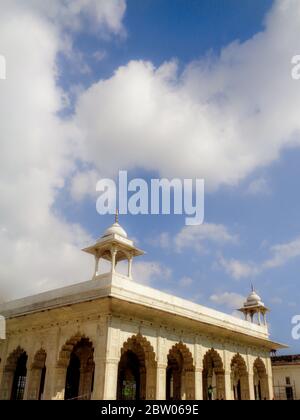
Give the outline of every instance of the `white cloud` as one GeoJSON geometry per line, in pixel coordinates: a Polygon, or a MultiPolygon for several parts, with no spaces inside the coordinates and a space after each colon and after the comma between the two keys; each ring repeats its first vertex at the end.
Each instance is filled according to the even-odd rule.
{"type": "Polygon", "coordinates": [[[179,283],[180,287],[185,288],[191,286],[193,283],[193,279],[187,276],[182,277],[179,281],[179,283]]]}
{"type": "Polygon", "coordinates": [[[300,256],[300,238],[296,238],[296,239],[289,242],[272,246],[271,249],[272,257],[264,262],[262,265],[262,269],[276,268],[284,265],[292,259],[296,258],[300,256]]]}
{"type": "Polygon", "coordinates": [[[116,34],[121,34],[124,30],[122,23],[126,8],[126,0],[64,0],[63,2],[59,0],[52,0],[49,2],[38,0],[28,0],[25,2],[22,0],[1,0],[1,15],[11,14],[11,12],[24,15],[25,14],[35,14],[43,19],[46,18],[54,25],[63,30],[68,29],[74,31],[87,30],[99,33],[108,36],[110,32],[116,34]]]}
{"type": "Polygon", "coordinates": [[[272,297],[270,300],[271,303],[276,304],[282,304],[283,301],[282,298],[278,297],[272,297]]]}
{"type": "Polygon", "coordinates": [[[227,292],[223,292],[225,293],[218,294],[214,294],[210,296],[210,300],[214,303],[221,306],[224,306],[230,309],[237,309],[241,307],[245,301],[245,297],[239,294],[235,293],[227,292]]]}
{"type": "Polygon", "coordinates": [[[174,237],[175,248],[178,252],[182,252],[185,248],[192,248],[199,252],[206,252],[207,248],[207,243],[213,243],[219,245],[223,245],[227,243],[237,243],[239,236],[231,234],[225,226],[220,224],[204,223],[206,224],[195,226],[186,226],[174,237]]]}
{"type": "Polygon", "coordinates": [[[161,248],[166,249],[172,246],[172,241],[169,233],[167,232],[162,232],[162,233],[155,235],[147,239],[147,243],[148,243],[152,246],[157,246],[161,248]]]}
{"type": "Polygon", "coordinates": [[[222,257],[220,257],[218,261],[219,265],[232,277],[237,280],[244,278],[250,277],[255,275],[258,274],[259,270],[254,263],[247,263],[240,261],[236,259],[232,259],[228,260],[222,257]]]}
{"type": "Polygon", "coordinates": [[[121,23],[113,11],[123,1],[117,1],[110,7],[108,2],[87,2],[82,0],[61,2],[54,0],[50,2],[36,1],[2,0],[0,19],[0,52],[6,57],[7,67],[7,79],[0,82],[0,126],[1,130],[0,185],[1,204],[0,209],[1,224],[0,237],[0,293],[2,298],[13,298],[88,279],[91,274],[93,262],[80,251],[80,247],[93,239],[79,226],[69,224],[54,210],[58,191],[64,184],[66,178],[74,169],[73,144],[70,140],[71,132],[68,125],[57,116],[64,104],[65,94],[57,85],[58,70],[56,64],[57,54],[66,47],[62,31],[67,27],[78,28],[82,16],[88,15],[98,27],[104,26],[106,30],[116,32],[120,29],[121,23]],[[101,18],[101,3],[104,9],[101,18]]]}
{"type": "Polygon", "coordinates": [[[107,55],[107,52],[103,50],[98,50],[93,53],[93,57],[97,62],[101,61],[105,59],[107,55]]]}
{"type": "Polygon", "coordinates": [[[170,279],[171,273],[171,269],[160,263],[156,262],[141,262],[137,261],[133,266],[133,279],[138,282],[144,284],[148,285],[152,285],[156,281],[166,282],[170,279]]]}
{"type": "MultiPolygon", "coordinates": [[[[0,53],[5,56],[7,64],[7,80],[0,83],[0,124],[1,130],[0,191],[1,197],[0,272],[2,293],[13,296],[81,280],[89,268],[90,261],[83,262],[83,256],[78,249],[80,242],[91,238],[79,227],[70,225],[53,210],[56,202],[57,192],[74,169],[76,159],[80,158],[94,166],[107,176],[122,168],[128,169],[136,167],[159,171],[162,176],[205,177],[208,187],[215,188],[222,184],[235,184],[256,169],[277,159],[284,146],[298,145],[300,96],[290,75],[290,59],[299,47],[300,31],[300,6],[298,0],[278,1],[267,18],[265,31],[243,43],[235,42],[223,49],[219,57],[210,57],[191,63],[181,75],[175,62],[168,62],[156,68],[149,62],[133,61],[118,69],[110,79],[99,81],[80,94],[74,118],[67,124],[57,116],[64,103],[65,95],[57,86],[58,71],[55,60],[59,51],[71,49],[72,41],[66,37],[65,30],[78,31],[87,28],[101,36],[124,33],[122,22],[126,3],[122,0],[74,0],[45,2],[37,0],[2,0],[0,20],[0,53]]],[[[200,231],[184,231],[176,238],[178,249],[195,246],[199,251],[203,251],[203,241],[220,244],[235,241],[235,236],[215,225],[208,225],[200,231]]],[[[266,268],[278,266],[299,255],[297,242],[273,247],[273,257],[264,263],[266,268]]],[[[154,264],[140,267],[141,277],[150,282],[150,274],[168,276],[168,271],[154,264]]],[[[89,188],[88,175],[80,174],[86,179],[75,179],[72,185],[74,197],[84,195],[89,188]]],[[[234,272],[243,277],[246,269],[235,264],[234,272]]]]}
{"type": "Polygon", "coordinates": [[[221,256],[218,261],[219,266],[225,269],[228,274],[237,280],[243,278],[252,277],[262,273],[267,270],[272,269],[283,266],[293,259],[300,257],[300,238],[296,238],[296,239],[286,243],[274,245],[270,247],[271,257],[261,262],[244,262],[237,259],[227,259],[221,256]]]}
{"type": "Polygon", "coordinates": [[[269,164],[278,157],[282,148],[293,145],[299,145],[300,122],[298,113],[300,98],[296,82],[291,77],[291,58],[299,48],[300,30],[300,5],[298,0],[282,0],[275,3],[265,22],[265,29],[244,43],[237,41],[223,48],[219,57],[212,56],[190,63],[180,75],[175,61],[167,62],[156,68],[152,63],[143,61],[132,61],[116,70],[111,78],[97,82],[82,94],[78,102],[74,121],[78,127],[82,156],[109,174],[121,168],[129,169],[139,167],[149,170],[157,170],[162,176],[204,177],[208,188],[215,188],[222,184],[234,185],[258,168],[269,164]]]}
{"type": "Polygon", "coordinates": [[[98,173],[94,170],[86,170],[88,171],[78,172],[72,177],[71,182],[70,192],[72,197],[75,201],[80,201],[88,196],[95,197],[97,193],[96,190],[96,184],[100,178],[98,173]]]}
{"type": "Polygon", "coordinates": [[[270,194],[271,190],[268,182],[265,178],[261,177],[252,181],[249,185],[246,191],[247,194],[252,195],[266,195],[270,194]]]}

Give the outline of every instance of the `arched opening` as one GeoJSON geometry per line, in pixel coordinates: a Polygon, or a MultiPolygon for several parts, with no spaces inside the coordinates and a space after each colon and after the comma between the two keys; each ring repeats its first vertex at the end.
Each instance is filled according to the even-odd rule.
{"type": "Polygon", "coordinates": [[[19,356],[17,360],[16,367],[14,375],[12,390],[11,396],[11,400],[23,400],[26,382],[27,372],[27,363],[28,357],[26,353],[27,352],[22,352],[19,356]]]}
{"type": "Polygon", "coordinates": [[[256,401],[257,400],[269,400],[270,396],[269,395],[268,380],[268,376],[267,374],[265,365],[263,361],[259,358],[257,358],[254,363],[253,370],[254,388],[254,392],[256,401]]]}
{"type": "Polygon", "coordinates": [[[183,360],[182,356],[180,352],[175,352],[175,351],[168,355],[168,363],[166,375],[166,400],[182,400],[181,389],[181,380],[183,368],[183,360]]]}
{"type": "Polygon", "coordinates": [[[214,349],[210,349],[205,355],[203,361],[203,371],[202,375],[203,385],[203,400],[225,400],[225,379],[223,363],[221,357],[214,349]]]}
{"type": "Polygon", "coordinates": [[[26,382],[27,372],[27,353],[21,347],[17,347],[8,357],[5,364],[1,383],[0,390],[0,400],[18,399],[20,400],[24,398],[24,394],[26,382]]]}
{"type": "Polygon", "coordinates": [[[44,393],[45,382],[46,372],[46,353],[44,349],[40,349],[35,355],[32,365],[29,377],[28,396],[27,398],[31,400],[39,400],[43,399],[44,393]]]}
{"type": "Polygon", "coordinates": [[[75,399],[79,397],[80,372],[80,360],[78,356],[74,353],[72,352],[70,357],[70,361],[67,370],[66,378],[65,395],[65,400],[75,399]]]}
{"type": "Polygon", "coordinates": [[[90,400],[93,387],[94,369],[94,364],[93,355],[94,351],[92,343],[90,342],[88,338],[83,337],[74,345],[69,359],[69,363],[67,368],[65,390],[65,400],[79,399],[90,400]]]}
{"type": "Polygon", "coordinates": [[[119,365],[119,377],[118,384],[119,382],[118,397],[119,400],[140,400],[141,383],[141,379],[143,367],[142,366],[137,355],[129,349],[121,357],[119,365]]]}
{"type": "Polygon", "coordinates": [[[38,396],[38,400],[42,400],[43,398],[45,385],[46,371],[46,366],[44,366],[41,370],[41,377],[39,391],[38,396]]]}
{"type": "Polygon", "coordinates": [[[121,351],[121,356],[118,369],[117,400],[149,400],[155,398],[156,386],[156,366],[155,355],[152,347],[148,341],[139,334],[130,338],[125,342],[121,351]]]}
{"type": "Polygon", "coordinates": [[[247,367],[245,361],[240,354],[236,354],[233,358],[231,362],[231,376],[232,396],[234,400],[250,400],[249,385],[249,376],[247,371],[247,367]]]}
{"type": "Polygon", "coordinates": [[[90,400],[93,389],[94,370],[95,366],[94,361],[94,350],[92,342],[87,337],[80,335],[76,335],[66,342],[61,351],[56,370],[55,395],[55,399],[63,399],[67,400],[74,399],[79,399],[90,400]]]}
{"type": "Polygon", "coordinates": [[[173,346],[168,355],[168,362],[166,376],[166,400],[181,400],[188,399],[193,400],[195,397],[195,372],[192,355],[187,347],[182,343],[178,343],[173,346]]]}

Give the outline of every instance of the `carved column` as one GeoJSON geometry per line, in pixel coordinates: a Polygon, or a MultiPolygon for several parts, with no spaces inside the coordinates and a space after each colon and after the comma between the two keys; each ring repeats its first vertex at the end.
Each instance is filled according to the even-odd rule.
{"type": "Polygon", "coordinates": [[[132,276],[132,261],[133,259],[131,255],[128,259],[128,276],[131,280],[132,276]]]}
{"type": "Polygon", "coordinates": [[[274,398],[273,378],[273,375],[271,361],[270,357],[267,357],[265,362],[268,375],[267,380],[268,393],[267,397],[271,400],[275,399],[274,398]]]}
{"type": "Polygon", "coordinates": [[[200,367],[196,367],[195,370],[194,374],[195,376],[195,400],[203,400],[203,369],[200,367]]]}
{"type": "Polygon", "coordinates": [[[95,279],[98,274],[99,270],[99,263],[100,257],[97,255],[95,255],[95,268],[94,273],[94,277],[95,279]]]}
{"type": "Polygon", "coordinates": [[[241,389],[241,399],[244,400],[249,400],[250,398],[249,380],[248,377],[249,375],[246,373],[240,377],[241,389]]]}
{"type": "Polygon", "coordinates": [[[195,374],[195,370],[190,370],[185,372],[185,399],[190,400],[195,400],[195,378],[196,380],[195,374]]]}
{"type": "Polygon", "coordinates": [[[94,387],[93,392],[91,398],[93,400],[103,400],[104,398],[104,388],[105,368],[105,359],[102,355],[102,357],[96,357],[95,355],[94,360],[95,364],[94,379],[94,387]]]}
{"type": "Polygon", "coordinates": [[[104,382],[103,399],[106,400],[116,400],[117,398],[117,389],[118,373],[118,369],[119,359],[110,359],[105,361],[105,375],[104,382]]]}
{"type": "Polygon", "coordinates": [[[201,340],[199,336],[195,336],[194,355],[194,361],[195,365],[194,378],[194,384],[195,394],[194,396],[195,400],[203,400],[203,352],[201,344],[201,340]]]}
{"type": "Polygon", "coordinates": [[[162,363],[158,363],[157,367],[157,371],[156,376],[157,374],[156,389],[156,399],[159,400],[165,400],[166,398],[166,374],[167,364],[162,363]]]}
{"type": "Polygon", "coordinates": [[[114,248],[112,248],[111,251],[111,272],[114,273],[115,273],[116,263],[116,258],[117,250],[114,248]]]}
{"type": "Polygon", "coordinates": [[[46,371],[45,382],[44,393],[43,400],[50,400],[55,397],[55,386],[56,376],[57,358],[58,352],[59,334],[56,338],[54,337],[50,337],[51,341],[52,341],[52,345],[47,348],[46,371]]]}
{"type": "Polygon", "coordinates": [[[53,394],[52,399],[55,400],[64,400],[65,395],[66,375],[67,371],[67,367],[63,366],[56,366],[54,376],[55,376],[55,380],[53,390],[53,394]]]}
{"type": "Polygon", "coordinates": [[[231,371],[226,370],[223,374],[218,374],[217,377],[217,385],[219,381],[221,382],[223,381],[223,387],[220,386],[222,385],[219,385],[218,388],[220,388],[219,395],[218,399],[232,400],[231,381],[231,371]],[[224,392],[225,389],[225,394],[222,398],[222,392],[224,392]],[[222,378],[223,375],[223,380],[221,378],[222,378]],[[223,391],[222,391],[222,387],[223,389],[223,391]]]}
{"type": "Polygon", "coordinates": [[[9,400],[11,397],[13,383],[14,375],[14,369],[5,369],[3,373],[0,391],[0,400],[9,400]]]}
{"type": "Polygon", "coordinates": [[[27,399],[30,400],[38,400],[42,373],[42,369],[38,368],[32,368],[28,374],[28,388],[27,399]]]}
{"type": "Polygon", "coordinates": [[[250,400],[255,400],[254,383],[254,376],[252,372],[251,371],[248,375],[248,380],[249,392],[249,396],[250,400]]]}
{"type": "Polygon", "coordinates": [[[156,394],[157,373],[157,369],[155,365],[151,363],[147,363],[146,372],[147,377],[146,380],[146,400],[155,400],[156,394]]]}

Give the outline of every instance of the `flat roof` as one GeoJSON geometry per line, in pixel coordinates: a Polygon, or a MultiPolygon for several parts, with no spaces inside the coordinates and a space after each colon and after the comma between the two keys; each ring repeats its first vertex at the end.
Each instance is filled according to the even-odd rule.
{"type": "Polygon", "coordinates": [[[57,289],[5,303],[0,305],[0,313],[8,319],[28,315],[34,313],[101,298],[110,297],[134,304],[146,307],[150,310],[163,312],[191,320],[202,325],[210,325],[225,333],[230,333],[241,334],[250,338],[261,341],[261,344],[271,349],[276,349],[287,348],[282,344],[269,340],[268,328],[264,325],[258,325],[184,299],[155,289],[132,280],[125,276],[115,273],[108,273],[97,276],[95,279],[57,289]]]}
{"type": "Polygon", "coordinates": [[[273,365],[285,365],[290,364],[294,365],[296,364],[300,365],[300,354],[295,354],[297,355],[288,355],[276,356],[272,356],[271,359],[273,365]]]}

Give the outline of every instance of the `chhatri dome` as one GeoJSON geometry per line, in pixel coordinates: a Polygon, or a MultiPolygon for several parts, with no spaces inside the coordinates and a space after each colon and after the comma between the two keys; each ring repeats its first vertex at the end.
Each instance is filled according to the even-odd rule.
{"type": "Polygon", "coordinates": [[[118,222],[118,211],[116,211],[116,213],[115,222],[108,228],[107,228],[102,236],[102,238],[106,237],[113,234],[116,234],[124,238],[127,238],[127,234],[126,232],[121,226],[118,222]]]}
{"type": "Polygon", "coordinates": [[[245,307],[254,306],[261,305],[259,306],[264,306],[264,304],[261,299],[261,298],[256,292],[253,287],[252,290],[247,299],[245,303],[244,304],[245,307]]]}
{"type": "Polygon", "coordinates": [[[250,317],[251,322],[253,322],[255,314],[256,315],[257,315],[258,322],[260,325],[262,321],[261,318],[261,314],[263,318],[263,322],[266,326],[266,314],[269,310],[265,305],[261,298],[257,293],[252,284],[252,290],[248,297],[247,298],[242,308],[238,310],[243,313],[245,315],[245,319],[248,320],[249,315],[250,317]]]}
{"type": "Polygon", "coordinates": [[[94,279],[100,275],[99,264],[100,258],[111,262],[111,273],[114,274],[118,263],[124,260],[128,262],[128,271],[127,275],[130,279],[132,276],[132,262],[133,258],[144,254],[144,252],[135,246],[133,241],[128,238],[126,232],[119,223],[118,218],[118,211],[116,211],[115,222],[109,227],[105,231],[101,237],[92,245],[82,250],[95,256],[95,268],[93,277],[94,279]]]}

